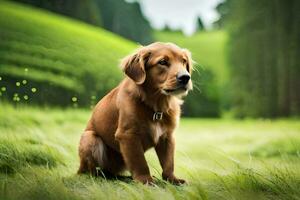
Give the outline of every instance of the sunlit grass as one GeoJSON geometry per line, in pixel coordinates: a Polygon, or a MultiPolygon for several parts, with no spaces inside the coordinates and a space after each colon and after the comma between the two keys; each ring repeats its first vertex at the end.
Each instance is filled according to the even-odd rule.
{"type": "Polygon", "coordinates": [[[0,108],[0,199],[7,199],[109,199],[226,199],[299,199],[300,175],[299,139],[300,127],[299,120],[251,120],[239,121],[227,119],[220,120],[210,119],[182,119],[176,134],[177,141],[175,170],[177,175],[188,180],[189,185],[181,186],[174,186],[162,181],[160,176],[161,170],[159,163],[153,150],[146,153],[152,175],[156,177],[157,187],[144,186],[133,182],[109,181],[99,178],[94,178],[87,175],[81,176],[76,175],[78,164],[77,148],[80,136],[90,115],[90,111],[70,108],[66,110],[28,107],[21,106],[15,107],[2,102],[0,108]]]}

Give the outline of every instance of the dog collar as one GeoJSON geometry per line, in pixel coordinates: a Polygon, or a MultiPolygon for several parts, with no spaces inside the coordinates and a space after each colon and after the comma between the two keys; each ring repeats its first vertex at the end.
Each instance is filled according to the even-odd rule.
{"type": "Polygon", "coordinates": [[[155,112],[153,115],[153,121],[155,121],[158,120],[156,121],[162,120],[163,116],[163,112],[155,112]]]}

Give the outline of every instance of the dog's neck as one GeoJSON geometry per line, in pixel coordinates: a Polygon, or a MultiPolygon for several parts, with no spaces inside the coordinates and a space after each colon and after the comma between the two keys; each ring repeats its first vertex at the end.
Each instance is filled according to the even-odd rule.
{"type": "Polygon", "coordinates": [[[143,84],[138,86],[135,82],[128,78],[126,78],[122,83],[125,87],[128,93],[139,101],[144,104],[155,112],[162,112],[165,114],[171,113],[176,110],[180,109],[180,105],[181,105],[183,101],[174,96],[162,94],[163,93],[159,90],[143,84]]]}
{"type": "Polygon", "coordinates": [[[180,106],[180,100],[173,96],[169,95],[162,94],[162,93],[160,90],[145,86],[146,85],[140,85],[142,86],[138,86],[139,90],[140,97],[141,101],[147,105],[149,107],[155,112],[162,112],[166,114],[173,110],[175,110],[177,106],[180,106]]]}
{"type": "Polygon", "coordinates": [[[141,100],[148,106],[152,108],[155,112],[159,111],[160,112],[167,112],[170,108],[170,101],[172,101],[172,97],[160,94],[159,95],[159,91],[148,92],[141,89],[140,94],[142,94],[141,96],[141,100]]]}

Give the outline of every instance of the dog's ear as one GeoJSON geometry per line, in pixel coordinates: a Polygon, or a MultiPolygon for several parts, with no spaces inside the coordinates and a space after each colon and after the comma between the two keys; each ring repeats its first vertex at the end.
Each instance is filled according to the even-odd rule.
{"type": "Polygon", "coordinates": [[[183,49],[184,54],[186,55],[188,60],[187,61],[187,71],[191,74],[193,70],[193,65],[194,61],[192,60],[192,56],[190,51],[186,49],[183,49]]]}
{"type": "Polygon", "coordinates": [[[132,79],[135,83],[139,85],[144,83],[146,76],[145,66],[148,58],[149,58],[150,54],[150,52],[146,52],[145,47],[144,48],[140,48],[137,52],[131,55],[125,57],[121,62],[121,67],[122,69],[128,77],[132,79]]]}

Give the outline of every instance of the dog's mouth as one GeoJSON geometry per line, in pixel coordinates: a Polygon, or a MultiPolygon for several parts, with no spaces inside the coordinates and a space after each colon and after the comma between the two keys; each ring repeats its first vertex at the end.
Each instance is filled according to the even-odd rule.
{"type": "Polygon", "coordinates": [[[177,95],[185,93],[189,92],[188,91],[188,87],[186,86],[181,86],[179,87],[167,89],[162,89],[162,93],[166,95],[177,95]]]}

